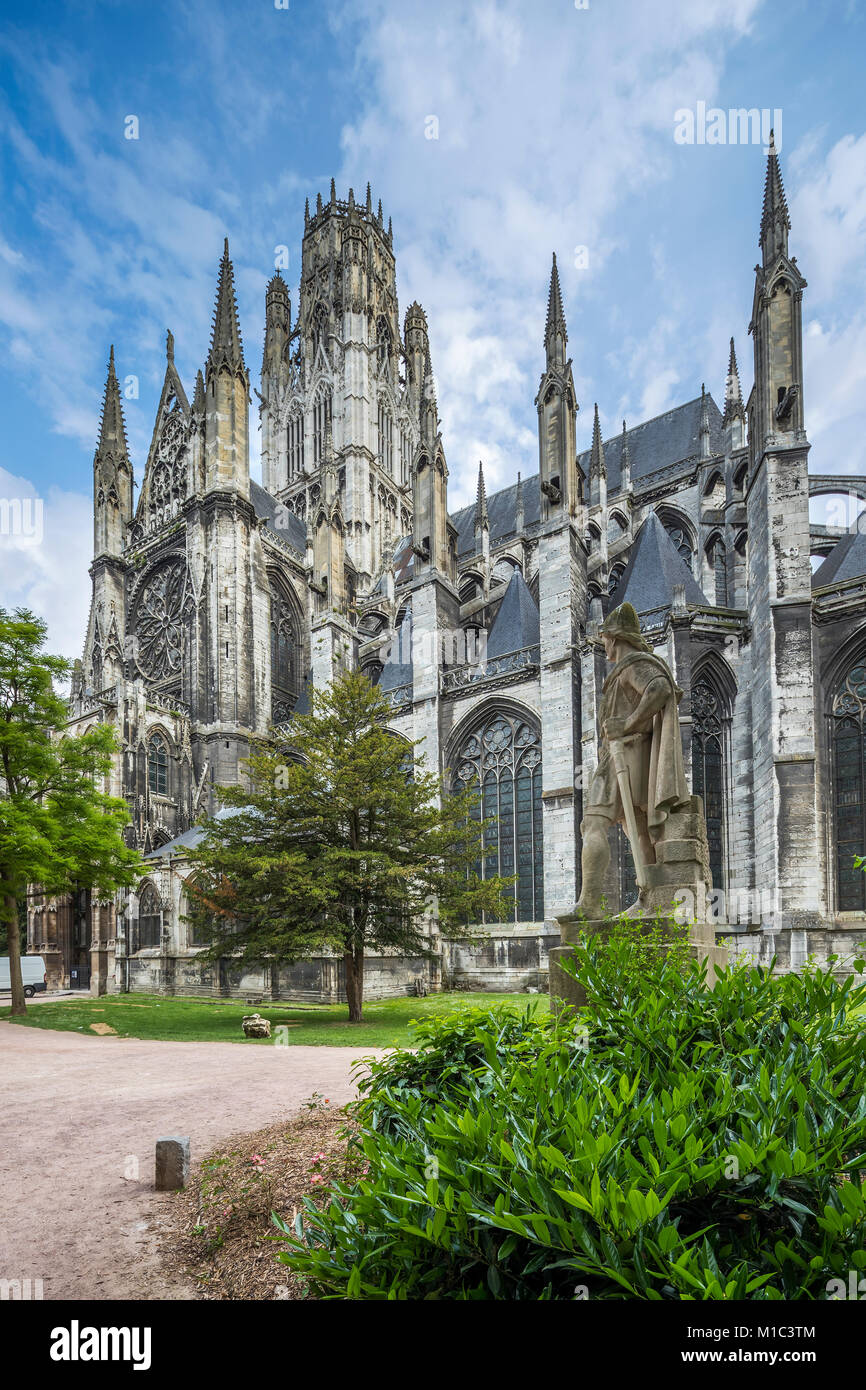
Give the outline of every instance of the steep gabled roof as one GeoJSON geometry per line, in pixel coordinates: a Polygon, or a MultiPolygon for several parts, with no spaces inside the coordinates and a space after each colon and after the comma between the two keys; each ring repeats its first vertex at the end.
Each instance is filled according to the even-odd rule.
{"type": "Polygon", "coordinates": [[[672,606],[675,586],[684,586],[686,603],[703,607],[707,606],[707,600],[691,571],[677,550],[657,515],[652,511],[641,526],[631,546],[627,566],[610,600],[611,609],[626,601],[630,602],[638,613],[672,606]]]}
{"type": "Polygon", "coordinates": [[[255,480],[250,479],[250,499],[258,517],[264,519],[266,527],[288,544],[301,556],[305,555],[306,545],[306,527],[304,523],[263,488],[255,480]]]}
{"type": "Polygon", "coordinates": [[[540,641],[540,623],[539,610],[519,569],[515,569],[508,584],[495,620],[488,635],[486,652],[488,660],[529,647],[536,646],[540,641]]]}

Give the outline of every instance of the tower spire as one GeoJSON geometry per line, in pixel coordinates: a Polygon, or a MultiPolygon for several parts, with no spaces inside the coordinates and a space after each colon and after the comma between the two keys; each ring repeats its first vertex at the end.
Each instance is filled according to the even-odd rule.
{"type": "Polygon", "coordinates": [[[123,459],[128,460],[128,446],[118,380],[116,374],[113,344],[110,349],[110,354],[100,422],[100,430],[97,451],[97,456],[111,456],[116,461],[123,459]]]}
{"type": "Polygon", "coordinates": [[[552,361],[564,365],[567,334],[556,255],[554,251],[552,258],[545,335],[545,346],[549,365],[552,361]]]}
{"type": "Polygon", "coordinates": [[[234,286],[233,267],[229,255],[228,237],[224,242],[224,253],[221,261],[213,322],[211,346],[207,362],[208,370],[218,370],[224,366],[230,370],[243,372],[245,368],[234,286]]]}
{"type": "Polygon", "coordinates": [[[767,161],[761,224],[760,244],[763,254],[765,269],[779,254],[788,255],[788,232],[791,226],[778,157],[775,145],[774,133],[771,129],[767,161]]]}

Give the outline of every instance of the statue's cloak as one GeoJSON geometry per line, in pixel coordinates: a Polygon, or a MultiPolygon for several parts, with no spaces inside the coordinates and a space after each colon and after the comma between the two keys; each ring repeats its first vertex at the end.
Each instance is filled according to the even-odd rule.
{"type": "Polygon", "coordinates": [[[677,707],[683,692],[677,686],[667,665],[662,659],[647,651],[633,651],[615,665],[604,682],[603,695],[612,714],[616,708],[615,687],[623,688],[618,680],[626,667],[637,662],[653,666],[655,674],[663,675],[669,686],[669,698],[653,717],[651,731],[647,737],[627,747],[629,765],[638,758],[642,765],[639,771],[630,767],[630,784],[635,791],[640,785],[641,794],[634,800],[646,805],[648,827],[654,839],[658,838],[669,812],[689,802],[690,793],[685,776],[677,707]]]}

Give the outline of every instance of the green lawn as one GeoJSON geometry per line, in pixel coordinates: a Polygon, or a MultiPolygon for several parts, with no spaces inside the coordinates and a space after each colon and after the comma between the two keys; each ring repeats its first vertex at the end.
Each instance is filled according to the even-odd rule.
{"type": "MultiPolygon", "coordinates": [[[[85,996],[29,1005],[26,1018],[10,1020],[28,1026],[67,1031],[79,1031],[99,1042],[100,1038],[90,1025],[107,1024],[120,1036],[145,1039],[192,1041],[225,1041],[261,1046],[273,1045],[278,1024],[286,1025],[285,1041],[290,1044],[351,1046],[372,1048],[409,1045],[408,1024],[414,1019],[451,1013],[469,1006],[491,1007],[505,1002],[522,1010],[534,1004],[547,1012],[549,1005],[547,995],[472,993],[463,992],[416,998],[404,997],[365,1004],[362,1024],[349,1025],[346,1005],[261,1004],[255,1005],[200,998],[168,998],[143,994],[95,997],[85,996]],[[241,1027],[242,1016],[256,1012],[272,1021],[272,1041],[245,1039],[241,1027]]],[[[0,1009],[0,1018],[9,1018],[9,1007],[0,1009]]]]}

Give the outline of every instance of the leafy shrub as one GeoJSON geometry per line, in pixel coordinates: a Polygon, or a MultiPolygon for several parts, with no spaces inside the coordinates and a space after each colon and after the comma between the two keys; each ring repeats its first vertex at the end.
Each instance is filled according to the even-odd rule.
{"type": "Polygon", "coordinates": [[[730,968],[711,993],[704,986],[703,969],[676,951],[662,955],[628,930],[605,943],[590,937],[576,949],[575,964],[595,1003],[591,1014],[559,1020],[472,1011],[417,1028],[418,1055],[399,1053],[376,1063],[356,1110],[368,1177],[336,1190],[325,1210],[308,1209],[290,1229],[274,1218],[292,1244],[281,1257],[322,1297],[374,1299],[825,1299],[829,1280],[866,1271],[866,1189],[859,1169],[866,1167],[866,1034],[853,1016],[866,1002],[866,986],[852,977],[839,982],[830,969],[780,976],[744,965],[730,968]]]}

